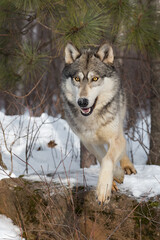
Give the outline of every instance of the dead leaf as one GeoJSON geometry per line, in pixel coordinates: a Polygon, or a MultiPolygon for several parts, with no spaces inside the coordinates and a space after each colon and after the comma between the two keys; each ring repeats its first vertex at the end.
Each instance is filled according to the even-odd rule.
{"type": "Polygon", "coordinates": [[[54,140],[51,140],[48,144],[49,149],[50,148],[54,148],[56,145],[57,147],[57,145],[54,140]]]}

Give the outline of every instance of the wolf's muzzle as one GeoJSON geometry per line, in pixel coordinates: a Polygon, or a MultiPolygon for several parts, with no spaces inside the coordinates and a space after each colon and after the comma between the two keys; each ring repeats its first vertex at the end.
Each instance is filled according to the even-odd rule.
{"type": "Polygon", "coordinates": [[[81,114],[84,116],[89,116],[92,112],[95,107],[97,100],[97,98],[96,98],[94,103],[91,107],[87,107],[89,103],[88,99],[84,98],[80,98],[78,101],[78,105],[80,106],[81,110],[81,114]]]}
{"type": "Polygon", "coordinates": [[[88,107],[87,106],[89,102],[88,99],[84,98],[79,98],[78,101],[78,105],[82,108],[88,107]]]}

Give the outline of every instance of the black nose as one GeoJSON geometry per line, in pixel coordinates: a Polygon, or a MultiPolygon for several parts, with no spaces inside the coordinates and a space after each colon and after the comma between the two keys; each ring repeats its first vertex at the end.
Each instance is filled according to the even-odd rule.
{"type": "Polygon", "coordinates": [[[89,102],[88,99],[84,98],[79,98],[78,101],[78,105],[82,108],[88,107],[87,106],[89,102]]]}

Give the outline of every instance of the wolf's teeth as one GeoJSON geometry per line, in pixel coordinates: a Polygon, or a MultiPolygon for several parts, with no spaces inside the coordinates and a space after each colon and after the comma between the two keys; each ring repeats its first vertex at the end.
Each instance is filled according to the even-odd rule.
{"type": "Polygon", "coordinates": [[[84,114],[88,114],[91,110],[91,108],[86,108],[88,109],[81,109],[81,110],[84,114]]]}

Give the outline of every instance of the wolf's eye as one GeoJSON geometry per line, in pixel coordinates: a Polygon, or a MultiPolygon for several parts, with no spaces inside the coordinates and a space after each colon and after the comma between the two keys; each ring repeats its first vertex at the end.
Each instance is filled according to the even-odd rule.
{"type": "Polygon", "coordinates": [[[92,81],[96,81],[100,78],[97,77],[94,77],[93,76],[92,81]]]}
{"type": "Polygon", "coordinates": [[[73,79],[78,82],[80,81],[80,78],[78,77],[74,77],[73,79]]]}

